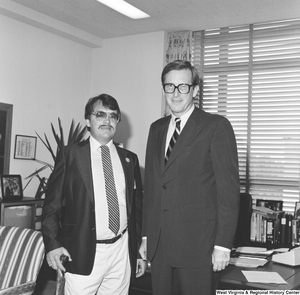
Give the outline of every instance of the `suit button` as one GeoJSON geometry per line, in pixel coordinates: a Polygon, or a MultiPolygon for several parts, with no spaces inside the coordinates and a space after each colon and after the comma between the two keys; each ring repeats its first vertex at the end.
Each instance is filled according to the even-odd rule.
{"type": "Polygon", "coordinates": [[[163,185],[163,189],[167,189],[167,186],[165,185],[163,185]]]}
{"type": "Polygon", "coordinates": [[[90,229],[93,231],[96,229],[94,228],[90,229]]]}

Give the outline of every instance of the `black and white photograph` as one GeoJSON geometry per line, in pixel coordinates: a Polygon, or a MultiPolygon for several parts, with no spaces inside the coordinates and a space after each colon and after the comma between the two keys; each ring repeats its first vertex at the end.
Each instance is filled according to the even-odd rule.
{"type": "Polygon", "coordinates": [[[22,199],[23,195],[22,186],[21,176],[19,175],[1,175],[1,189],[2,197],[4,201],[7,200],[7,201],[18,200],[22,199]]]}

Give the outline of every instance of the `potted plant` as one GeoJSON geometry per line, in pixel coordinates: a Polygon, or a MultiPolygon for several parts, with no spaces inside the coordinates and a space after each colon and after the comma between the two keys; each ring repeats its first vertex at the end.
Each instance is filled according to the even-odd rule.
{"type": "Polygon", "coordinates": [[[55,151],[52,147],[50,143],[46,134],[44,134],[44,139],[36,132],[37,136],[42,142],[48,150],[53,158],[54,164],[51,164],[41,160],[35,159],[34,160],[39,163],[43,165],[43,166],[25,178],[29,180],[26,187],[35,175],[38,178],[40,182],[35,198],[40,198],[45,192],[47,188],[47,181],[48,179],[39,175],[45,169],[49,168],[53,171],[57,156],[62,147],[70,144],[79,142],[83,140],[85,136],[87,130],[86,126],[82,128],[79,122],[75,128],[74,118],[72,121],[69,132],[67,144],[65,144],[64,134],[60,118],[58,118],[59,132],[56,131],[52,123],[51,124],[52,132],[55,139],[57,146],[55,151]]]}

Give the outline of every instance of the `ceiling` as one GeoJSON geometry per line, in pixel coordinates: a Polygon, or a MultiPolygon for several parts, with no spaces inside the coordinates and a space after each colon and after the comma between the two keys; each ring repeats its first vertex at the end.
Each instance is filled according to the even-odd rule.
{"type": "Polygon", "coordinates": [[[239,25],[276,20],[296,18],[300,17],[300,0],[128,0],[129,3],[149,14],[152,18],[137,20],[133,20],[118,13],[100,3],[95,0],[11,0],[14,2],[58,20],[103,39],[119,37],[150,32],[161,31],[198,30],[220,27],[239,25]]]}

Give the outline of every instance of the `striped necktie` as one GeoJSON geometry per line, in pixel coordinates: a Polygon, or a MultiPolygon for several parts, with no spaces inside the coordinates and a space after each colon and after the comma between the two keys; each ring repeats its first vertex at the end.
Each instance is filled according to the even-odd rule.
{"type": "Polygon", "coordinates": [[[105,145],[101,145],[101,152],[103,168],[105,183],[105,187],[108,206],[109,224],[109,229],[117,235],[118,232],[120,227],[120,219],[119,206],[116,188],[114,178],[109,147],[105,145]]]}
{"type": "Polygon", "coordinates": [[[173,135],[171,139],[166,153],[165,160],[165,164],[166,164],[168,160],[172,150],[177,140],[180,133],[180,125],[181,119],[179,118],[175,118],[176,127],[175,128],[173,135]]]}

